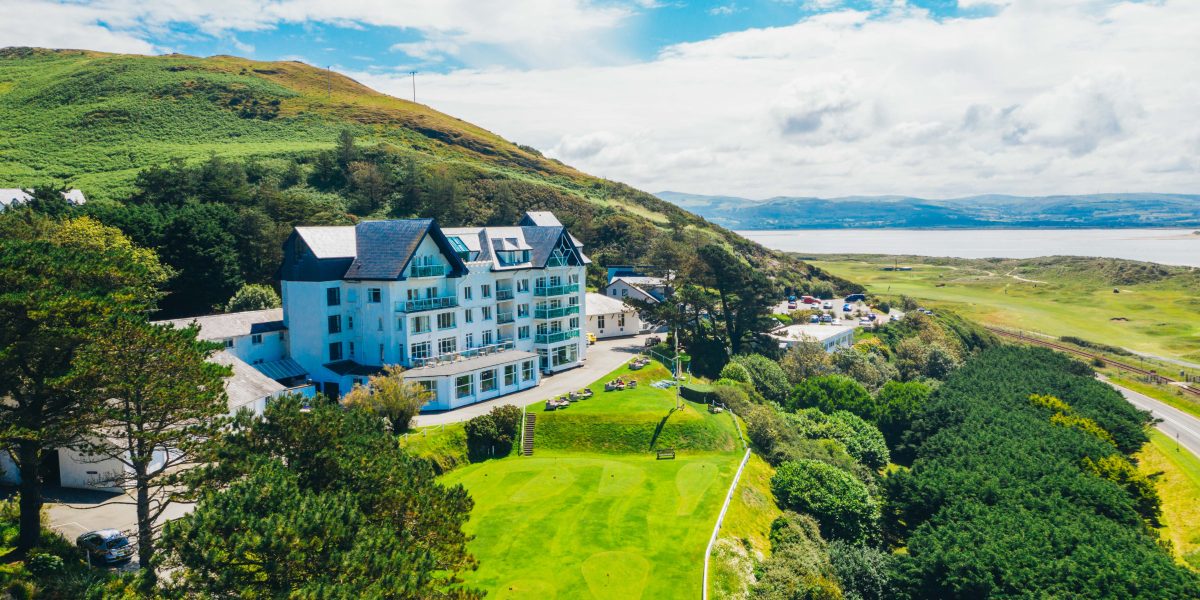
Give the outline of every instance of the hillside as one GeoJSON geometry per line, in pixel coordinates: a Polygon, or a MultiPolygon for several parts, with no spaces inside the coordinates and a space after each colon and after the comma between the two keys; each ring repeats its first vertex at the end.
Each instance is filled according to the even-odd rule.
{"type": "MultiPolygon", "coordinates": [[[[193,165],[214,155],[240,161],[298,160],[312,162],[318,153],[334,148],[340,133],[350,131],[360,145],[419,163],[424,168],[448,169],[477,189],[505,182],[519,187],[519,209],[543,208],[556,211],[586,244],[592,241],[591,221],[598,215],[622,215],[633,221],[620,224],[647,232],[666,229],[696,233],[701,240],[718,240],[788,283],[833,279],[797,260],[763,248],[649,194],[618,183],[593,177],[476,126],[427,107],[376,92],[347,77],[298,62],[260,62],[226,56],[201,58],[179,55],[153,56],[120,55],[86,51],[0,48],[0,187],[27,187],[51,182],[80,188],[94,201],[125,201],[136,191],[135,181],[140,171],[178,157],[193,165]]],[[[469,214],[467,219],[487,220],[491,215],[469,214]]],[[[853,289],[849,282],[834,280],[836,286],[853,289]]],[[[612,260],[631,258],[615,251],[612,260]]]]}
{"type": "Polygon", "coordinates": [[[664,191],[657,196],[725,227],[745,230],[811,228],[959,228],[1094,227],[1105,228],[1128,227],[1195,227],[1200,225],[1200,195],[1131,193],[1032,197],[993,195],[937,200],[900,196],[860,196],[836,198],[778,197],[762,200],[725,196],[710,196],[664,191]]]}

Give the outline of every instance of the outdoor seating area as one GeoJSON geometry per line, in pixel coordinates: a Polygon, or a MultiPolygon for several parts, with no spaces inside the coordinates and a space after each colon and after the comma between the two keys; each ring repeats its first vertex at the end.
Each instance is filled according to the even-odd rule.
{"type": "Polygon", "coordinates": [[[580,390],[568,393],[547,401],[545,410],[551,411],[569,407],[571,403],[591,398],[595,393],[589,388],[585,388],[580,390]]]}
{"type": "Polygon", "coordinates": [[[640,356],[632,360],[629,364],[630,370],[636,371],[641,369],[649,365],[651,361],[650,357],[640,356]]]}
{"type": "Polygon", "coordinates": [[[632,379],[626,379],[622,377],[617,377],[617,378],[605,384],[605,392],[614,391],[618,391],[628,389],[635,389],[638,384],[636,380],[632,379]]]}

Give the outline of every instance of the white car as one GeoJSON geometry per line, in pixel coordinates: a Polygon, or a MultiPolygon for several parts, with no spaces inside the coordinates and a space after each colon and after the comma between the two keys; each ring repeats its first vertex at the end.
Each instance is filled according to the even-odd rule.
{"type": "Polygon", "coordinates": [[[826,310],[831,310],[833,307],[833,303],[830,301],[824,301],[822,304],[822,308],[826,310]]]}

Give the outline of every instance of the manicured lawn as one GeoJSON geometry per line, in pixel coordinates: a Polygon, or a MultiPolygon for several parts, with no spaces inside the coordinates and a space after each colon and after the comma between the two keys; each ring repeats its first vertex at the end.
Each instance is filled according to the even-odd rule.
{"type": "Polygon", "coordinates": [[[1156,482],[1162,503],[1165,537],[1173,542],[1175,553],[1194,569],[1200,570],[1200,459],[1180,447],[1167,436],[1157,431],[1151,431],[1151,440],[1138,455],[1139,467],[1142,471],[1150,474],[1161,473],[1156,482]]]}
{"type": "Polygon", "coordinates": [[[906,295],[934,305],[941,303],[970,318],[989,325],[1036,331],[1055,336],[1074,336],[1162,356],[1200,362],[1200,321],[1195,317],[1200,306],[1194,274],[1182,273],[1146,283],[1112,285],[1082,267],[1058,269],[1047,266],[1012,273],[1041,283],[1021,281],[1008,276],[1009,265],[994,266],[982,261],[941,261],[954,264],[930,264],[938,259],[901,258],[902,265],[913,267],[912,271],[883,271],[880,267],[892,264],[893,258],[871,257],[859,259],[813,261],[815,265],[837,275],[866,285],[871,293],[895,296],[906,295]]]}
{"type": "Polygon", "coordinates": [[[563,454],[514,457],[469,466],[446,475],[445,483],[463,483],[477,503],[466,531],[476,537],[469,546],[481,563],[478,571],[468,575],[468,583],[489,591],[489,598],[589,598],[623,600],[700,597],[703,551],[739,459],[735,453],[681,456],[675,460],[655,460],[653,455],[598,456],[563,454]]]}

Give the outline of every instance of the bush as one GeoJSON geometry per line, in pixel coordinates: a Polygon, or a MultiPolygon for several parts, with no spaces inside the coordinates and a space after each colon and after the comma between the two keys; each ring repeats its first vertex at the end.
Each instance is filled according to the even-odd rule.
{"type": "Polygon", "coordinates": [[[839,600],[843,597],[835,579],[835,575],[827,554],[825,541],[820,536],[818,524],[810,517],[789,512],[773,520],[769,537],[771,544],[771,557],[762,564],[756,585],[752,588],[751,597],[760,600],[839,600]]]}
{"type": "Polygon", "coordinates": [[[735,361],[731,361],[720,371],[720,379],[727,379],[743,383],[753,383],[751,377],[750,371],[742,364],[735,361]]]}
{"type": "Polygon", "coordinates": [[[899,448],[904,434],[910,427],[914,419],[920,415],[932,391],[928,385],[920,381],[904,382],[891,381],[885,384],[876,395],[876,412],[874,420],[890,448],[894,451],[899,448]]]}
{"type": "Polygon", "coordinates": [[[849,454],[863,464],[874,469],[882,469],[888,464],[890,457],[886,441],[879,429],[856,415],[847,411],[837,411],[828,417],[833,422],[842,426],[843,430],[837,438],[844,443],[849,454]]]}
{"type": "Polygon", "coordinates": [[[719,385],[715,385],[709,395],[710,398],[726,406],[735,413],[740,415],[751,409],[754,405],[748,393],[743,389],[737,386],[719,385]]]}
{"type": "Polygon", "coordinates": [[[764,356],[755,354],[735,356],[732,364],[740,364],[745,368],[756,390],[765,398],[772,401],[781,402],[786,399],[789,390],[787,378],[783,370],[778,363],[764,356]]]}
{"type": "Polygon", "coordinates": [[[870,539],[876,534],[880,513],[879,505],[869,493],[865,484],[843,470],[820,461],[803,459],[782,464],[771,479],[771,488],[780,506],[812,515],[819,524],[823,535],[828,538],[859,542],[870,539]]]}
{"type": "Polygon", "coordinates": [[[860,383],[843,375],[824,375],[806,379],[794,388],[787,402],[789,409],[815,407],[829,414],[839,410],[847,410],[860,416],[874,420],[875,406],[871,395],[860,383]]]}
{"type": "Polygon", "coordinates": [[[693,383],[681,384],[679,388],[680,395],[686,400],[693,402],[705,404],[711,403],[713,399],[712,388],[706,385],[693,383]]]}
{"type": "Polygon", "coordinates": [[[851,544],[840,540],[835,540],[829,544],[830,562],[839,582],[846,600],[887,600],[896,596],[891,581],[891,570],[893,566],[893,555],[869,546],[851,544]]]}
{"type": "Polygon", "coordinates": [[[26,567],[34,577],[41,579],[57,575],[62,573],[65,567],[65,563],[61,557],[50,554],[39,553],[41,554],[33,554],[26,563],[26,567]]]}
{"type": "Polygon", "coordinates": [[[259,284],[246,284],[236,291],[225,306],[225,312],[235,312],[259,310],[274,308],[278,308],[282,305],[280,298],[273,288],[267,285],[259,284]]]}
{"type": "Polygon", "coordinates": [[[520,427],[521,408],[509,405],[501,405],[493,408],[491,412],[468,420],[465,425],[469,457],[473,461],[478,461],[493,457],[503,457],[510,453],[520,427]]]}

